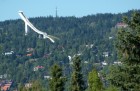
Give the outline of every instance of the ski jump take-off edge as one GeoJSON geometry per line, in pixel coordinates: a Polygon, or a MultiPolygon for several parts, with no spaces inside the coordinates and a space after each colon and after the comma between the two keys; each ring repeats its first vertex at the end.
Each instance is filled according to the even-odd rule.
{"type": "Polygon", "coordinates": [[[18,13],[23,21],[24,21],[25,25],[25,34],[26,36],[28,32],[28,28],[29,26],[32,30],[41,35],[43,35],[44,40],[46,38],[47,38],[52,42],[54,43],[55,41],[54,42],[53,38],[57,38],[56,37],[49,35],[46,33],[39,30],[35,27],[34,26],[26,17],[23,13],[23,11],[19,11],[18,13]]]}

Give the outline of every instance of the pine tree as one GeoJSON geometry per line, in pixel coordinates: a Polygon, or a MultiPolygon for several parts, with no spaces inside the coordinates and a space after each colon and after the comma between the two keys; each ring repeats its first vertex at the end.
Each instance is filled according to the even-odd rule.
{"type": "Polygon", "coordinates": [[[79,57],[78,56],[74,58],[73,63],[73,71],[71,81],[71,85],[70,90],[73,91],[84,91],[85,90],[85,86],[82,73],[81,72],[81,61],[79,57]]]}
{"type": "Polygon", "coordinates": [[[102,91],[103,89],[103,85],[99,77],[96,69],[93,69],[90,73],[89,71],[88,80],[88,91],[102,91]]]}
{"type": "Polygon", "coordinates": [[[54,64],[51,69],[51,76],[52,76],[50,80],[49,87],[50,87],[50,91],[64,91],[65,81],[66,83],[66,78],[64,78],[62,72],[62,67],[61,69],[58,65],[54,64]]]}
{"type": "Polygon", "coordinates": [[[122,65],[117,67],[116,66],[114,70],[112,70],[110,78],[111,83],[117,86],[121,87],[122,90],[133,91],[140,91],[140,13],[134,13],[130,21],[127,17],[124,18],[124,22],[129,25],[128,26],[128,27],[124,29],[121,29],[118,33],[118,40],[117,44],[118,52],[120,59],[120,60],[122,63],[122,65]]]}

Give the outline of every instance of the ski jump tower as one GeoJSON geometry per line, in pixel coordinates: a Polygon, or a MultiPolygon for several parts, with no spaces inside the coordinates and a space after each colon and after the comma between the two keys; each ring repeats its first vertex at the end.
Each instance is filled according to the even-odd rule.
{"type": "Polygon", "coordinates": [[[57,38],[56,37],[49,35],[46,33],[39,30],[35,27],[34,26],[26,17],[23,13],[23,11],[19,11],[18,13],[23,21],[24,21],[25,25],[25,35],[27,35],[28,31],[28,27],[29,27],[35,32],[41,35],[43,35],[44,40],[45,39],[48,38],[50,41],[54,43],[55,41],[54,42],[53,38],[57,38]]]}

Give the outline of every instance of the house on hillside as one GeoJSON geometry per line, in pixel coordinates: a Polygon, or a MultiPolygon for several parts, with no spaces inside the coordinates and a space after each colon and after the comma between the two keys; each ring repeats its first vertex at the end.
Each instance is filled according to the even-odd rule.
{"type": "Polygon", "coordinates": [[[45,67],[43,66],[38,66],[34,67],[35,68],[32,70],[37,71],[40,69],[43,69],[45,67]]]}
{"type": "Polygon", "coordinates": [[[119,65],[123,64],[119,61],[117,61],[112,64],[115,64],[119,65]]]}
{"type": "Polygon", "coordinates": [[[101,63],[103,67],[104,66],[108,65],[108,63],[104,61],[104,62],[101,63]]]}
{"type": "Polygon", "coordinates": [[[7,55],[12,55],[14,52],[15,51],[11,51],[9,52],[5,52],[4,55],[7,56],[5,55],[9,56],[7,55]]]}
{"type": "Polygon", "coordinates": [[[25,86],[25,88],[29,88],[33,85],[30,83],[26,83],[25,86]]]}
{"type": "Polygon", "coordinates": [[[34,50],[34,48],[27,48],[26,52],[33,52],[34,50]]]}
{"type": "Polygon", "coordinates": [[[109,56],[109,52],[103,52],[103,57],[108,57],[109,56]]]}
{"type": "Polygon", "coordinates": [[[44,79],[52,79],[52,77],[50,76],[44,76],[44,79]]]}
{"type": "Polygon", "coordinates": [[[117,23],[115,27],[118,28],[126,28],[128,25],[124,23],[120,22],[121,23],[117,23]]]}
{"type": "Polygon", "coordinates": [[[28,53],[29,54],[25,55],[29,57],[32,56],[32,53],[28,53]]]}

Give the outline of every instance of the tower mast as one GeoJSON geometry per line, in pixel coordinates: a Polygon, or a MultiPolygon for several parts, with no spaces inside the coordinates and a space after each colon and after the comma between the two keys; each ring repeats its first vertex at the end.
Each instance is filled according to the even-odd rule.
{"type": "Polygon", "coordinates": [[[57,6],[56,9],[56,19],[58,17],[57,12],[57,6]]]}

